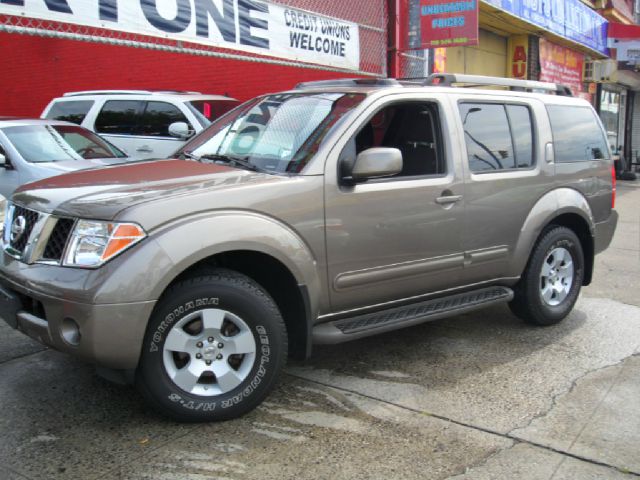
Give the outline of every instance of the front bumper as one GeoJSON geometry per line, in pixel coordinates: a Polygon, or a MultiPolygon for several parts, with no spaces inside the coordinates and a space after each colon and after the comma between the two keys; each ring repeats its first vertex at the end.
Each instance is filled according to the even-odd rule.
{"type": "Polygon", "coordinates": [[[58,294],[65,289],[65,276],[72,275],[77,282],[78,276],[91,274],[87,271],[64,269],[58,267],[42,266],[49,269],[56,268],[62,273],[57,281],[53,281],[47,286],[41,283],[31,288],[28,281],[9,278],[6,271],[0,272],[0,315],[8,324],[40,342],[54,349],[71,354],[88,361],[107,368],[127,370],[136,368],[139,358],[147,321],[155,305],[156,301],[143,301],[127,303],[95,304],[74,301],[58,294]],[[79,335],[69,337],[69,325],[77,325],[79,335]]]}

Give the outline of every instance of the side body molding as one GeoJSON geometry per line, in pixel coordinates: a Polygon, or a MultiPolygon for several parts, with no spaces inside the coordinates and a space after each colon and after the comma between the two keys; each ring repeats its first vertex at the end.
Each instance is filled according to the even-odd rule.
{"type": "Polygon", "coordinates": [[[535,242],[546,225],[558,216],[569,213],[578,215],[583,218],[588,225],[592,236],[594,235],[595,223],[591,209],[587,200],[579,191],[569,188],[558,188],[546,193],[537,201],[524,222],[512,258],[510,276],[516,277],[521,275],[526,265],[535,242]]]}

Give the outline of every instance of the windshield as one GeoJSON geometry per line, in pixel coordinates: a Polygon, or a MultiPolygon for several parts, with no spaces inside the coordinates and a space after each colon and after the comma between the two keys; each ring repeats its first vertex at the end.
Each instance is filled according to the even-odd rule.
{"type": "Polygon", "coordinates": [[[97,135],[79,126],[61,125],[28,125],[3,128],[2,131],[20,154],[27,162],[34,163],[52,162],[101,158],[125,158],[126,154],[97,135]]]}
{"type": "Polygon", "coordinates": [[[323,139],[332,126],[348,112],[357,106],[366,96],[362,94],[328,93],[287,93],[267,96],[251,101],[240,107],[213,124],[204,132],[188,142],[177,154],[203,160],[208,157],[219,161],[226,157],[230,159],[241,159],[260,170],[276,173],[299,173],[317,151],[323,139]]]}

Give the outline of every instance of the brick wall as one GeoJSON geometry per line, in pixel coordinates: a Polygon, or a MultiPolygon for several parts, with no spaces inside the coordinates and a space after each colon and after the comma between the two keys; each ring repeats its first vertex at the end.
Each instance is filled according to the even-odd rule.
{"type": "Polygon", "coordinates": [[[245,100],[259,94],[291,88],[298,82],[343,77],[351,77],[355,75],[325,71],[252,62],[156,51],[148,49],[125,47],[59,39],[4,33],[0,33],[0,43],[4,72],[0,77],[0,115],[38,116],[51,99],[68,91],[103,89],[167,89],[200,91],[204,93],[227,94],[240,100],[245,100]]]}

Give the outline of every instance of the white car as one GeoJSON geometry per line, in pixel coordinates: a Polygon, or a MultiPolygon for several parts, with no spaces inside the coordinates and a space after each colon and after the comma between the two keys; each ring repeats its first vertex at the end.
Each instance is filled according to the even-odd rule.
{"type": "Polygon", "coordinates": [[[125,90],[98,90],[94,91],[71,92],[52,100],[42,113],[41,118],[73,122],[97,133],[126,152],[131,157],[135,159],[166,158],[183,145],[188,138],[206,128],[211,122],[237,105],[238,101],[230,97],[219,95],[206,95],[195,92],[125,90]]]}
{"type": "Polygon", "coordinates": [[[0,117],[0,202],[11,195],[22,184],[73,171],[96,168],[125,163],[132,161],[122,151],[92,132],[80,126],[66,122],[37,119],[24,119],[9,117],[0,117]]]}

